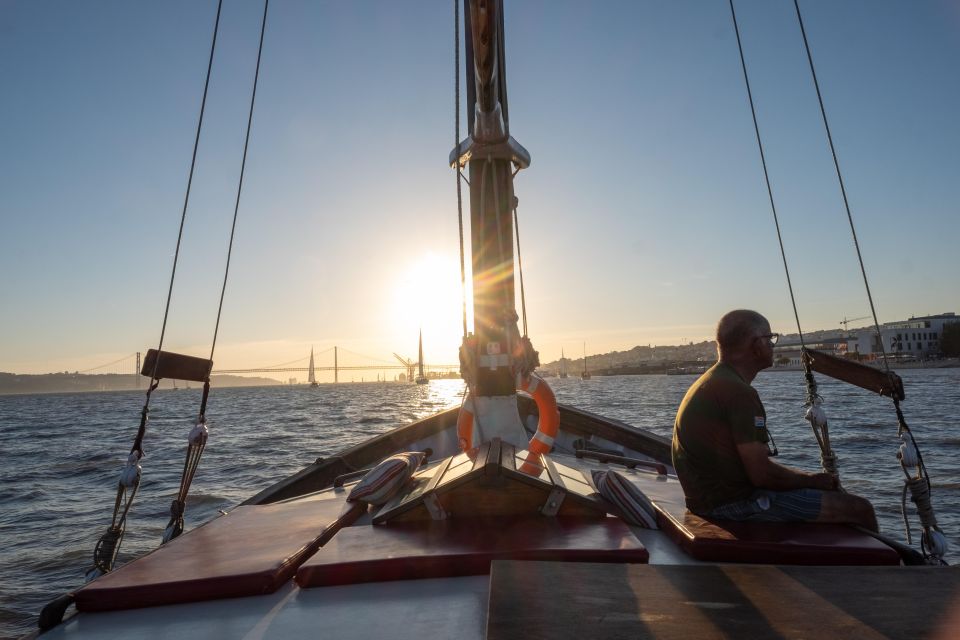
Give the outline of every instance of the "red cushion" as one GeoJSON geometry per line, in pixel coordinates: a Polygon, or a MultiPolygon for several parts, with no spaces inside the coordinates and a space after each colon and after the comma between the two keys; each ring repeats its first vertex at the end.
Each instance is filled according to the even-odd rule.
{"type": "Polygon", "coordinates": [[[298,566],[318,549],[321,533],[341,512],[345,503],[340,498],[332,500],[317,500],[283,504],[242,506],[185,534],[152,552],[97,579],[76,592],[76,608],[82,611],[102,611],[270,593],[292,577],[298,566]]]}
{"type": "Polygon", "coordinates": [[[710,561],[769,564],[842,565],[896,565],[901,562],[896,551],[871,536],[845,525],[809,523],[767,523],[708,520],[689,512],[686,508],[682,487],[674,477],[659,480],[652,474],[635,473],[629,476],[654,503],[658,511],[658,524],[686,553],[699,560],[710,561]]]}
{"type": "Polygon", "coordinates": [[[571,518],[552,518],[539,516],[514,520],[457,519],[344,528],[317,554],[301,566],[296,575],[296,583],[302,587],[311,587],[379,581],[486,574],[493,559],[578,561],[589,562],[646,562],[649,554],[624,523],[614,518],[587,519],[571,518]]]}

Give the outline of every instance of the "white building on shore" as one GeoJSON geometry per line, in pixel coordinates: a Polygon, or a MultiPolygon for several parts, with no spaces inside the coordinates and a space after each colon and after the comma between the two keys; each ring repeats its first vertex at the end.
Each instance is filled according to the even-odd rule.
{"type": "MultiPolygon", "coordinates": [[[[807,340],[807,347],[839,356],[868,361],[879,359],[883,350],[890,357],[897,359],[928,359],[940,356],[940,340],[945,325],[960,322],[960,316],[950,312],[930,316],[912,317],[907,320],[884,323],[880,328],[881,347],[876,331],[872,326],[845,332],[825,332],[814,340],[807,340]]],[[[799,336],[786,336],[775,348],[777,366],[801,366],[799,336]]]]}
{"type": "Polygon", "coordinates": [[[881,324],[880,330],[883,350],[878,343],[876,331],[871,327],[852,331],[848,339],[847,351],[857,353],[868,360],[879,356],[882,350],[895,357],[907,357],[925,359],[940,355],[940,338],[945,326],[952,323],[960,322],[960,318],[954,312],[928,316],[912,317],[907,320],[881,324]]]}

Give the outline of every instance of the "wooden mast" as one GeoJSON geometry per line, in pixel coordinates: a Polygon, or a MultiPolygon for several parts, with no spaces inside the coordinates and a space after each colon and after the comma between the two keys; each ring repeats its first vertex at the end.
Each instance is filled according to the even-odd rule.
{"type": "MultiPolygon", "coordinates": [[[[528,152],[509,135],[505,74],[502,0],[464,0],[465,12],[468,137],[451,153],[451,162],[468,168],[470,187],[470,215],[474,324],[475,339],[465,345],[471,388],[481,402],[479,423],[483,424],[483,398],[504,406],[492,410],[498,417],[487,418],[486,427],[503,420],[514,421],[505,401],[512,400],[515,408],[516,382],[514,359],[522,350],[515,305],[514,276],[513,211],[515,204],[513,185],[514,168],[526,168],[530,160],[528,152]]],[[[484,439],[493,436],[485,427],[484,439]]],[[[516,428],[523,434],[517,415],[516,428]]]]}

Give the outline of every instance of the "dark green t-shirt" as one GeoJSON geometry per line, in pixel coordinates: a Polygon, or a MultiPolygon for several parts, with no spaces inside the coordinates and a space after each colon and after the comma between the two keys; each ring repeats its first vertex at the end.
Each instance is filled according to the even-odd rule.
{"type": "Polygon", "coordinates": [[[732,367],[719,361],[697,380],[687,392],[677,413],[672,439],[672,461],[686,496],[687,507],[692,511],[702,513],[721,505],[747,498],[756,489],[751,483],[736,448],[736,443],[769,442],[765,411],[758,394],[732,367]]]}

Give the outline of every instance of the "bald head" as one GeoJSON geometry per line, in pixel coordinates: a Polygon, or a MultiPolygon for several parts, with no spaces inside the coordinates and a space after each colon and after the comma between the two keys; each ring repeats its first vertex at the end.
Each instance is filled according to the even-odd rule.
{"type": "Polygon", "coordinates": [[[748,348],[752,339],[757,335],[769,332],[769,321],[756,311],[740,309],[728,312],[720,320],[717,325],[716,338],[719,353],[722,358],[748,348]]]}

